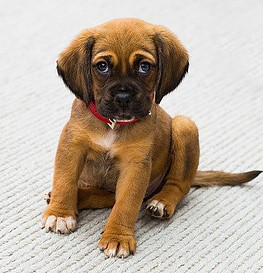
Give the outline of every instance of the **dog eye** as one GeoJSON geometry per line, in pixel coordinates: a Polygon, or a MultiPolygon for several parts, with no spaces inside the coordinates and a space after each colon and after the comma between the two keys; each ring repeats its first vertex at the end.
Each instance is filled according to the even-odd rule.
{"type": "Polygon", "coordinates": [[[139,70],[138,68],[139,73],[146,74],[150,71],[151,67],[151,64],[147,62],[141,62],[139,66],[139,70]]]}
{"type": "Polygon", "coordinates": [[[96,66],[97,69],[99,73],[105,74],[109,71],[109,67],[107,62],[105,61],[101,61],[97,63],[96,66]]]}

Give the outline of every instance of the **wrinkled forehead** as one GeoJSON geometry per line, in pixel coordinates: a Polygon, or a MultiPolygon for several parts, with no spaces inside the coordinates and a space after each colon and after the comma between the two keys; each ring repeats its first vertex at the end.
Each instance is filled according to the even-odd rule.
{"type": "Polygon", "coordinates": [[[157,62],[156,49],[153,39],[151,36],[144,32],[139,32],[138,30],[134,32],[130,31],[108,32],[103,33],[97,36],[93,49],[92,54],[92,63],[96,63],[102,59],[110,59],[111,62],[115,64],[120,63],[128,63],[131,65],[139,58],[154,64],[157,62]]]}

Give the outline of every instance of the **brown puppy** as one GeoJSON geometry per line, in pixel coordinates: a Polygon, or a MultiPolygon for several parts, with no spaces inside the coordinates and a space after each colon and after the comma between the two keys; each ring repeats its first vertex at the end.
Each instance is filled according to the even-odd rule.
{"type": "Polygon", "coordinates": [[[49,204],[43,215],[43,224],[47,230],[62,233],[73,231],[76,227],[76,216],[78,211],[85,208],[94,208],[113,207],[98,247],[108,256],[126,257],[135,252],[136,246],[134,235],[134,228],[137,216],[143,201],[146,200],[147,210],[153,217],[168,218],[172,216],[178,203],[188,192],[192,185],[238,184],[251,180],[260,173],[256,171],[239,174],[229,174],[217,172],[197,172],[199,152],[198,129],[189,118],[179,116],[173,119],[158,105],[164,96],[178,86],[188,69],[188,53],[175,35],[164,27],[155,25],[136,19],[118,19],[82,32],[61,55],[57,63],[58,72],[68,87],[77,97],[74,102],[70,119],[62,131],[56,157],[53,187],[49,204]]]}

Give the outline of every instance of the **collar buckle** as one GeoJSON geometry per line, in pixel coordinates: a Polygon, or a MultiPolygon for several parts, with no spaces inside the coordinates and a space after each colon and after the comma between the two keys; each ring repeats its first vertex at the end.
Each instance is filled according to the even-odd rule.
{"type": "Polygon", "coordinates": [[[106,124],[113,130],[116,124],[117,124],[117,120],[113,119],[109,119],[109,123],[106,124]]]}

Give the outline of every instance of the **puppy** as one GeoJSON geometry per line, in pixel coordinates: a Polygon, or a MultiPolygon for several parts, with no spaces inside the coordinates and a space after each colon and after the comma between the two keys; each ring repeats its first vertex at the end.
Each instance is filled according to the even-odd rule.
{"type": "Polygon", "coordinates": [[[143,202],[146,201],[146,209],[151,216],[163,219],[171,217],[175,210],[176,206],[189,191],[192,185],[234,185],[249,181],[257,176],[261,171],[255,171],[238,174],[229,174],[221,172],[197,172],[199,157],[198,127],[189,118],[181,116],[171,118],[159,105],[163,97],[178,86],[188,70],[189,60],[187,51],[174,34],[164,27],[155,25],[136,19],[118,19],[93,28],[87,29],[80,33],[67,49],[62,52],[57,62],[57,69],[64,82],[76,97],[73,103],[71,115],[61,134],[55,161],[53,186],[48,206],[42,217],[42,222],[46,230],[61,233],[67,233],[76,229],[76,216],[79,211],[86,208],[98,208],[113,207],[98,246],[109,257],[116,256],[124,258],[135,252],[136,246],[134,235],[134,228],[137,216],[143,202]]]}

